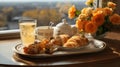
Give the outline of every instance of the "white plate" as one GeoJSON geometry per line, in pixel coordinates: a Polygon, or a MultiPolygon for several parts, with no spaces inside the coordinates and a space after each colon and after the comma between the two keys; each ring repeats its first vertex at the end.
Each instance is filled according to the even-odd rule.
{"type": "Polygon", "coordinates": [[[73,48],[61,47],[63,46],[58,46],[58,50],[63,51],[74,51],[78,50],[83,49],[89,45],[89,43],[83,46],[73,48]]]}
{"type": "Polygon", "coordinates": [[[61,56],[69,55],[78,54],[91,53],[98,52],[104,50],[106,46],[106,43],[102,41],[94,39],[91,41],[90,42],[87,46],[85,46],[82,48],[77,48],[73,49],[72,47],[71,51],[69,48],[69,50],[65,50],[61,49],[58,48],[58,50],[51,54],[26,54],[23,52],[23,48],[22,44],[18,44],[14,47],[14,51],[18,54],[24,56],[32,58],[41,58],[48,57],[61,56]]]}

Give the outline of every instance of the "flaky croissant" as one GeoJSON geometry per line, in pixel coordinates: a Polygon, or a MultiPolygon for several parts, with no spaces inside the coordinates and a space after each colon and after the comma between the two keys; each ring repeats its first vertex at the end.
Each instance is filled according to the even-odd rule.
{"type": "Polygon", "coordinates": [[[53,45],[63,46],[63,44],[65,44],[70,37],[70,36],[66,34],[61,34],[63,35],[60,35],[56,37],[53,37],[55,38],[51,40],[50,43],[55,44],[53,45]]]}
{"type": "Polygon", "coordinates": [[[76,47],[80,47],[86,45],[87,45],[88,41],[88,39],[84,37],[77,35],[72,36],[69,40],[68,38],[68,41],[62,46],[65,47],[73,48],[76,47]]]}

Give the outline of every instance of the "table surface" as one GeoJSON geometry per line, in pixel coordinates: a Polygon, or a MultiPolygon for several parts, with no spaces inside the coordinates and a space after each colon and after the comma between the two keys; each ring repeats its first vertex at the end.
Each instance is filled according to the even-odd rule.
{"type": "Polygon", "coordinates": [[[15,53],[14,53],[13,49],[16,44],[20,43],[20,39],[14,39],[4,40],[0,40],[0,65],[3,66],[25,66],[23,65],[30,66],[70,66],[68,67],[78,66],[87,67],[85,66],[94,67],[114,67],[112,66],[116,67],[120,67],[120,32],[110,32],[105,36],[106,37],[99,40],[101,40],[105,42],[106,42],[107,46],[103,51],[95,53],[83,54],[70,55],[66,56],[61,56],[46,58],[33,59],[29,58],[23,57],[15,53]]]}

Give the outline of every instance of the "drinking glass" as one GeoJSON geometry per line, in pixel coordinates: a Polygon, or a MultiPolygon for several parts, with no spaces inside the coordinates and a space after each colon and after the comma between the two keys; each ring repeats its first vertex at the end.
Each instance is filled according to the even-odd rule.
{"type": "Polygon", "coordinates": [[[20,20],[19,20],[20,34],[21,39],[23,46],[27,46],[26,47],[30,45],[30,44],[34,44],[35,40],[35,33],[36,25],[37,23],[35,19],[22,19],[20,20]]]}

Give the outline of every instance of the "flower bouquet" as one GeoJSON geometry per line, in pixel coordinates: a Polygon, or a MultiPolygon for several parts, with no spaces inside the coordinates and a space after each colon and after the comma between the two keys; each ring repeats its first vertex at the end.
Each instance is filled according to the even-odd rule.
{"type": "Polygon", "coordinates": [[[79,32],[89,33],[94,34],[97,36],[101,35],[110,30],[110,29],[112,25],[119,25],[120,23],[120,15],[119,15],[116,13],[114,13],[115,7],[116,9],[116,4],[112,2],[107,2],[107,3],[106,7],[101,7],[103,8],[97,7],[99,8],[93,8],[93,6],[94,0],[87,0],[85,4],[89,7],[84,8],[81,10],[80,11],[76,9],[76,8],[73,4],[73,6],[69,8],[68,13],[68,17],[71,19],[76,18],[76,27],[78,28],[79,32]]]}

